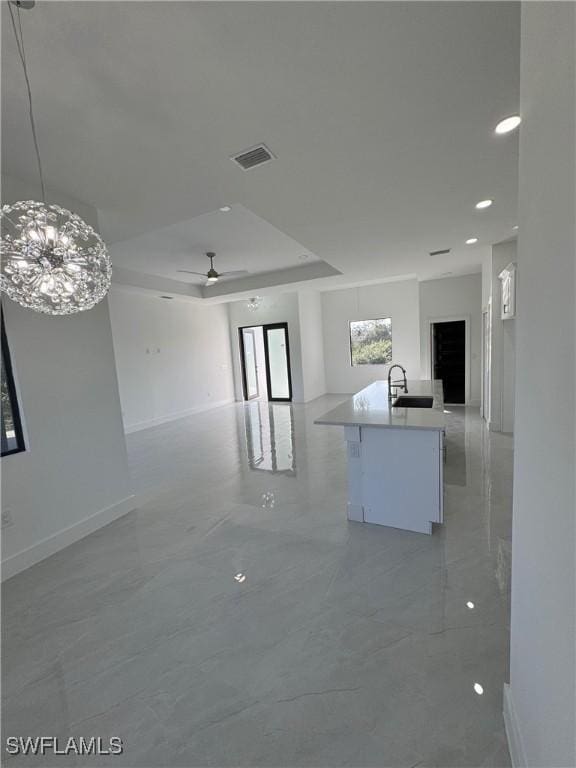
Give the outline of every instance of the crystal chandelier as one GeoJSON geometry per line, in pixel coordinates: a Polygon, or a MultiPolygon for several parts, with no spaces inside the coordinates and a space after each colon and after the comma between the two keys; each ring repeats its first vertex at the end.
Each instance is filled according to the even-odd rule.
{"type": "Polygon", "coordinates": [[[73,313],[89,309],[103,299],[109,290],[111,279],[111,267],[104,243],[96,232],[78,216],[61,207],[32,201],[24,201],[2,206],[0,217],[2,233],[2,270],[0,278],[2,291],[22,306],[39,312],[57,315],[73,313]]]}
{"type": "Polygon", "coordinates": [[[257,296],[250,298],[247,303],[247,306],[249,310],[253,312],[257,310],[259,307],[262,301],[262,297],[258,296],[257,296]]]}
{"type": "MultiPolygon", "coordinates": [[[[0,290],[20,305],[38,312],[54,315],[63,315],[91,309],[107,295],[111,281],[111,264],[105,245],[99,235],[77,215],[57,205],[33,201],[21,201],[10,205],[3,205],[0,212],[0,224],[2,259],[0,274],[0,290]]],[[[34,3],[21,0],[10,0],[8,6],[26,83],[31,123],[43,201],[45,201],[45,187],[33,113],[31,92],[25,56],[20,15],[20,7],[32,7],[34,3]],[[18,27],[11,6],[16,5],[18,27]]]]}

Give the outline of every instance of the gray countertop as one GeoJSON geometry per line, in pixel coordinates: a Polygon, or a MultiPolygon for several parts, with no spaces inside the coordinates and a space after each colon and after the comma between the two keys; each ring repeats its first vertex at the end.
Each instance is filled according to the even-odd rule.
{"type": "MultiPolygon", "coordinates": [[[[444,424],[442,381],[408,380],[408,395],[432,395],[434,399],[432,408],[411,408],[391,407],[388,400],[388,381],[376,381],[360,391],[346,401],[316,420],[314,424],[328,425],[443,430],[444,424]]],[[[401,390],[398,395],[404,394],[401,390]]]]}

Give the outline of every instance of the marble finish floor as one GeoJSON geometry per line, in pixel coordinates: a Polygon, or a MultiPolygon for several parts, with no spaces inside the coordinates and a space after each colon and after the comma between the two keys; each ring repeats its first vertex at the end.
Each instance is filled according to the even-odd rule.
{"type": "Polygon", "coordinates": [[[508,676],[512,439],[486,431],[476,410],[449,407],[444,524],[430,536],[345,521],[345,453],[341,428],[312,425],[313,419],[344,399],[327,395],[308,405],[236,404],[128,436],[128,448],[139,509],[5,583],[3,590],[3,735],[118,737],[124,741],[124,755],[106,758],[54,757],[7,758],[5,765],[230,766],[420,766],[509,766],[502,716],[502,687],[508,676]]]}

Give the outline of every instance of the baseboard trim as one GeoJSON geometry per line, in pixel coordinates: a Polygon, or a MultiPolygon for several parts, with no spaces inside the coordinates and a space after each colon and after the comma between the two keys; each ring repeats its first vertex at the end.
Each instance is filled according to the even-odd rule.
{"type": "Polygon", "coordinates": [[[231,404],[235,402],[234,398],[219,401],[172,414],[124,426],[125,434],[129,434],[147,429],[190,416],[201,413],[231,404]]]}
{"type": "Polygon", "coordinates": [[[303,401],[304,404],[308,404],[320,398],[325,396],[327,393],[325,392],[320,393],[322,394],[318,394],[311,397],[303,401]]]}
{"type": "Polygon", "coordinates": [[[503,711],[505,728],[511,760],[513,768],[525,768],[527,764],[526,756],[521,737],[513,701],[512,692],[509,684],[504,684],[503,699],[503,711]]]}
{"type": "Polygon", "coordinates": [[[1,580],[5,581],[58,552],[126,514],[136,508],[136,498],[133,494],[118,502],[105,508],[78,522],[3,560],[1,571],[1,580]]]}

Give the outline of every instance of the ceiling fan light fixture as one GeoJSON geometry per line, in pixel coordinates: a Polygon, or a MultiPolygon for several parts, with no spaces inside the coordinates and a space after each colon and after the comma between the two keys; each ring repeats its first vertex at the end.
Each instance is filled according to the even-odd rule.
{"type": "Polygon", "coordinates": [[[227,278],[234,275],[241,275],[246,274],[246,270],[235,270],[222,272],[218,272],[214,267],[213,261],[216,255],[214,252],[207,252],[206,255],[210,261],[210,267],[206,273],[197,272],[192,270],[180,269],[178,272],[197,275],[207,279],[204,285],[209,286],[216,282],[221,278],[227,278]]]}

